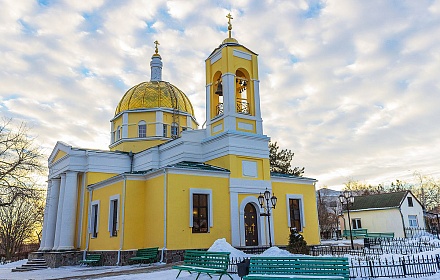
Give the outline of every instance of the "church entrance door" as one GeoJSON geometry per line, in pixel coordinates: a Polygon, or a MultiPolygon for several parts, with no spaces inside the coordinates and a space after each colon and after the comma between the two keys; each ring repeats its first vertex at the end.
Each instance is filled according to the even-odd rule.
{"type": "Polygon", "coordinates": [[[248,246],[258,246],[258,236],[257,217],[257,213],[255,208],[253,204],[249,203],[245,206],[244,212],[245,232],[245,245],[248,246]]]}

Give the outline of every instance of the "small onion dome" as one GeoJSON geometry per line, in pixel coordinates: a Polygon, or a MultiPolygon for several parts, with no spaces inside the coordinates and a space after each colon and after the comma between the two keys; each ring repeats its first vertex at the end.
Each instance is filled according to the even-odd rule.
{"type": "Polygon", "coordinates": [[[192,116],[194,116],[193,106],[186,95],[178,88],[170,83],[163,81],[151,81],[149,82],[143,82],[129,89],[124,95],[118,105],[115,112],[115,116],[124,111],[130,110],[141,109],[163,108],[176,109],[180,111],[189,113],[192,116]]]}

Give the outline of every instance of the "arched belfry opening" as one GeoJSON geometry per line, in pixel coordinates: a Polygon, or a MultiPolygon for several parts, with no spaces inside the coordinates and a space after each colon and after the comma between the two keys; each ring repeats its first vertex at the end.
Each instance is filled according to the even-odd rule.
{"type": "Polygon", "coordinates": [[[245,69],[240,69],[235,72],[236,80],[235,88],[236,108],[236,112],[240,114],[252,115],[251,110],[251,91],[250,87],[251,87],[249,76],[245,69]]]}
{"type": "Polygon", "coordinates": [[[211,118],[221,115],[224,113],[224,94],[223,87],[222,74],[220,71],[216,72],[213,78],[212,96],[212,104],[213,108],[211,110],[212,114],[211,118]]]}

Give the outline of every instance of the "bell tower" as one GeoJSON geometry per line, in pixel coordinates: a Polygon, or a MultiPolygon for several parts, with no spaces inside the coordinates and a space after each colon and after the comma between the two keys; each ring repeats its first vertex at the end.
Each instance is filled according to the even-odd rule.
{"type": "Polygon", "coordinates": [[[220,133],[228,131],[237,131],[254,134],[263,134],[259,92],[258,65],[257,54],[240,44],[231,35],[232,26],[231,22],[232,16],[228,13],[228,38],[225,39],[220,46],[213,51],[206,60],[206,96],[207,106],[206,110],[207,130],[208,135],[213,136],[220,133]]]}

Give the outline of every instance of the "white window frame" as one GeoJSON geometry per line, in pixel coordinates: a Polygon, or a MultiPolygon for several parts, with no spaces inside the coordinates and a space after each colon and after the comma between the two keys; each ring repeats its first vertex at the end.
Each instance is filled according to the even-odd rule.
{"type": "Polygon", "coordinates": [[[163,124],[163,129],[162,133],[163,137],[168,137],[168,125],[167,124],[163,124]]]}
{"type": "Polygon", "coordinates": [[[205,189],[191,188],[189,193],[190,197],[189,196],[190,201],[189,212],[189,227],[192,228],[193,226],[193,194],[207,194],[208,196],[208,218],[209,222],[208,233],[210,232],[210,228],[214,226],[213,219],[213,209],[212,190],[210,189],[205,189]]]}
{"type": "Polygon", "coordinates": [[[116,141],[121,139],[121,130],[120,126],[118,126],[116,132],[116,141]]]}
{"type": "Polygon", "coordinates": [[[112,202],[116,200],[118,204],[117,210],[116,221],[116,231],[119,231],[119,222],[120,204],[120,195],[118,194],[110,197],[109,202],[109,213],[108,226],[108,230],[110,234],[111,238],[113,236],[117,236],[117,234],[115,235],[113,235],[112,227],[113,225],[113,213],[114,211],[113,204],[112,202]]]}
{"type": "Polygon", "coordinates": [[[92,201],[90,205],[90,209],[89,226],[89,234],[91,234],[91,238],[97,238],[97,236],[93,236],[93,231],[94,223],[95,221],[93,220],[94,216],[95,216],[93,210],[95,205],[97,208],[96,212],[97,210],[96,229],[96,235],[98,235],[99,231],[99,223],[100,201],[98,200],[94,201],[92,201]]]}
{"type": "Polygon", "coordinates": [[[138,124],[138,138],[146,138],[147,136],[147,127],[146,122],[142,120],[138,124]],[[144,133],[145,134],[141,136],[141,126],[142,128],[144,133]]]}
{"type": "Polygon", "coordinates": [[[418,222],[417,215],[408,215],[408,223],[410,224],[408,224],[410,228],[417,228],[418,226],[418,222]],[[412,222],[415,222],[415,225],[412,225],[412,222]]]}
{"type": "Polygon", "coordinates": [[[301,232],[303,231],[306,226],[306,223],[304,215],[304,200],[303,195],[299,194],[286,194],[286,200],[287,220],[287,224],[289,228],[291,228],[290,209],[289,200],[292,199],[298,199],[300,203],[300,219],[302,227],[301,232]]]}
{"type": "Polygon", "coordinates": [[[352,218],[352,229],[362,229],[362,223],[361,218],[352,218]],[[358,226],[359,222],[361,226],[359,228],[358,226]]]}
{"type": "Polygon", "coordinates": [[[179,134],[179,125],[176,123],[172,123],[171,128],[171,134],[172,138],[173,136],[177,137],[179,134]]]}

